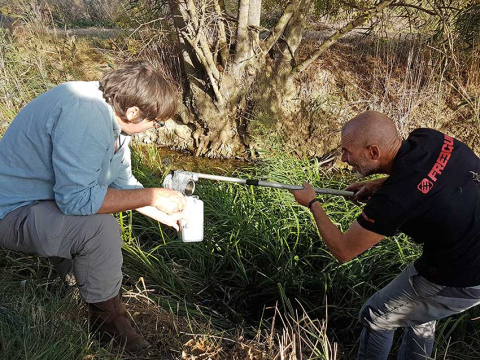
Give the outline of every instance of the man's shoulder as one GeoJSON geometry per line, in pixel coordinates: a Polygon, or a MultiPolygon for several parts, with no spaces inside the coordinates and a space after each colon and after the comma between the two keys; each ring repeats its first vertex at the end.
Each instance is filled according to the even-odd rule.
{"type": "Polygon", "coordinates": [[[416,137],[443,137],[445,134],[435,129],[429,128],[418,128],[409,133],[408,139],[409,138],[416,137]]]}
{"type": "Polygon", "coordinates": [[[76,129],[81,133],[80,128],[93,129],[97,133],[105,134],[112,131],[112,122],[114,118],[113,110],[106,102],[103,98],[102,93],[98,88],[98,82],[73,81],[60,84],[45,94],[46,95],[38,105],[47,109],[45,113],[46,122],[46,126],[49,131],[60,128],[76,129]]]}
{"type": "Polygon", "coordinates": [[[83,101],[98,101],[103,102],[103,95],[99,87],[98,82],[94,81],[90,82],[84,81],[73,81],[60,84],[55,88],[57,92],[72,100],[83,101]]]}
{"type": "Polygon", "coordinates": [[[98,89],[98,82],[73,81],[71,82],[67,82],[57,85],[51,89],[40,95],[24,107],[28,109],[33,108],[44,107],[49,109],[66,107],[74,105],[76,103],[91,103],[101,108],[107,108],[107,103],[104,101],[102,92],[98,89]]]}
{"type": "Polygon", "coordinates": [[[65,82],[58,85],[56,86],[59,87],[64,87],[74,89],[79,92],[96,90],[100,91],[99,88],[99,82],[97,81],[68,81],[70,82],[65,82]]]}
{"type": "Polygon", "coordinates": [[[63,108],[72,108],[82,113],[101,113],[106,117],[111,118],[111,111],[110,107],[103,98],[103,94],[98,86],[98,82],[94,81],[90,82],[82,81],[73,81],[60,84],[55,88],[59,99],[59,105],[63,108]]]}

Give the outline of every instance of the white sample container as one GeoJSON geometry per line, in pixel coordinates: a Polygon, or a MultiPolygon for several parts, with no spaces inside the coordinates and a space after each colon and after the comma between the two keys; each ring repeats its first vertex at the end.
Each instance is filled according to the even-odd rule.
{"type": "Polygon", "coordinates": [[[180,224],[181,230],[179,234],[181,237],[183,242],[202,242],[204,235],[204,206],[203,201],[196,196],[186,196],[187,203],[183,212],[189,220],[181,219],[180,224]]]}

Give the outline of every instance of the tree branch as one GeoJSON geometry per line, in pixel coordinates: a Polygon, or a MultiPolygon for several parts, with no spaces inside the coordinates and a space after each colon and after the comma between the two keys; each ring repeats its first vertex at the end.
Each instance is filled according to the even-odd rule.
{"type": "Polygon", "coordinates": [[[213,55],[211,51],[207,40],[204,31],[204,25],[203,14],[201,19],[198,18],[197,12],[194,4],[192,0],[187,0],[186,4],[187,6],[187,10],[190,16],[192,22],[196,28],[195,41],[195,45],[199,39],[200,47],[194,46],[197,53],[201,50],[205,64],[204,65],[207,71],[207,73],[212,74],[217,83],[216,86],[220,79],[220,74],[216,66],[213,55]]]}
{"type": "Polygon", "coordinates": [[[219,106],[223,106],[224,102],[224,98],[219,90],[219,81],[215,78],[214,73],[215,71],[218,72],[218,69],[214,65],[212,66],[204,55],[204,51],[198,47],[198,45],[188,35],[184,33],[183,36],[189,43],[192,47],[197,55],[198,58],[205,70],[210,81],[210,83],[215,94],[216,99],[219,106]]]}
{"type": "Polygon", "coordinates": [[[248,30],[249,10],[250,0],[240,0],[237,31],[235,51],[234,62],[236,66],[241,63],[249,56],[250,48],[249,43],[248,30]]]}
{"type": "MultiPolygon", "coordinates": [[[[305,28],[306,11],[297,11],[290,20],[288,25],[285,29],[283,36],[291,54],[292,60],[295,61],[294,56],[300,43],[302,39],[303,32],[305,28]]],[[[300,9],[309,9],[312,3],[312,0],[300,0],[300,9]]]]}
{"type": "Polygon", "coordinates": [[[350,32],[364,23],[369,19],[374,16],[382,12],[388,6],[393,3],[393,0],[385,0],[380,3],[372,10],[368,11],[337,31],[321,44],[319,48],[305,60],[296,67],[293,71],[294,74],[299,73],[303,71],[317,59],[329,48],[348,33],[350,32]]]}
{"type": "Polygon", "coordinates": [[[420,11],[424,12],[432,16],[437,16],[438,14],[433,10],[426,9],[416,5],[404,3],[394,3],[389,6],[394,7],[406,7],[413,8],[420,11]]]}
{"type": "MultiPolygon", "coordinates": [[[[260,24],[261,14],[262,0],[252,0],[250,1],[249,10],[249,16],[248,25],[251,26],[259,26],[260,24]]],[[[251,33],[251,37],[252,35],[254,45],[252,46],[257,46],[259,42],[259,34],[258,32],[255,32],[251,33]]]]}
{"type": "Polygon", "coordinates": [[[187,78],[194,75],[193,74],[196,70],[194,69],[200,68],[201,64],[195,51],[189,43],[185,41],[184,35],[181,33],[188,28],[187,24],[188,18],[188,14],[184,14],[181,9],[178,0],[169,0],[169,6],[173,16],[174,25],[177,31],[178,39],[182,49],[182,55],[181,59],[184,65],[184,68],[186,72],[187,78]]]}
{"type": "Polygon", "coordinates": [[[190,16],[190,18],[193,24],[198,31],[199,25],[198,17],[197,15],[195,5],[192,0],[186,0],[185,3],[186,8],[190,16]]]}
{"type": "Polygon", "coordinates": [[[285,9],[283,14],[277,23],[272,33],[270,34],[262,45],[262,49],[264,53],[268,53],[282,35],[286,27],[294,13],[294,12],[299,10],[299,6],[300,2],[299,0],[294,0],[289,3],[285,9]]]}
{"type": "Polygon", "coordinates": [[[226,68],[229,54],[228,45],[225,27],[224,19],[225,19],[223,10],[218,0],[214,0],[214,6],[216,13],[218,17],[218,27],[219,45],[220,63],[225,70],[226,68]]]}

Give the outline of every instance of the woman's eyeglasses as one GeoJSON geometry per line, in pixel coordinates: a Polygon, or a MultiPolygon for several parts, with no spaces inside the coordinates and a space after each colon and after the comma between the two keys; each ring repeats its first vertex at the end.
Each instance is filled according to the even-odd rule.
{"type": "Polygon", "coordinates": [[[165,126],[165,123],[162,121],[154,119],[154,121],[153,119],[156,128],[160,128],[165,126]]]}

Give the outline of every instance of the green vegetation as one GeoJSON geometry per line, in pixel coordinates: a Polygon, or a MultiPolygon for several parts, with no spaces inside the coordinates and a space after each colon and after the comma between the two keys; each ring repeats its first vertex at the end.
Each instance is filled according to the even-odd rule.
{"type": "MultiPolygon", "coordinates": [[[[292,360],[299,358],[333,359],[338,343],[338,358],[353,359],[359,330],[356,317],[364,301],[393,278],[419,255],[420,249],[402,235],[387,239],[348,264],[340,264],[332,257],[319,237],[310,213],[298,205],[287,191],[202,181],[197,184],[197,193],[205,204],[205,239],[202,243],[184,244],[172,230],[132,212],[116,215],[123,229],[125,266],[124,299],[139,329],[154,346],[144,359],[273,359],[277,356],[292,360]]],[[[400,38],[346,42],[331,49],[320,67],[302,77],[301,81],[309,85],[304,122],[291,125],[297,153],[305,154],[319,142],[330,143],[314,153],[336,147],[333,120],[345,119],[368,104],[374,104],[393,115],[404,133],[416,126],[434,126],[453,132],[472,146],[478,143],[479,109],[478,44],[475,48],[477,5],[471,5],[457,22],[469,48],[465,54],[445,42],[429,46],[429,51],[421,52],[427,42],[404,42],[400,38]],[[450,119],[458,120],[454,129],[450,119]]],[[[111,344],[102,345],[87,332],[86,310],[76,289],[60,282],[45,259],[0,249],[0,357],[7,359],[117,359],[129,357],[111,344]]],[[[158,45],[146,46],[133,36],[127,39],[88,39],[46,31],[45,25],[26,16],[21,18],[23,24],[13,32],[0,30],[0,137],[4,127],[28,101],[58,83],[71,80],[96,80],[111,63],[127,58],[164,56],[168,59],[171,54],[158,53],[158,45]]],[[[262,159],[230,172],[235,176],[298,184],[309,180],[314,186],[340,189],[355,180],[348,171],[320,166],[321,162],[290,154],[281,137],[267,144],[265,140],[274,129],[262,127],[276,122],[258,111],[253,115],[246,113],[251,128],[264,136],[255,149],[262,159]]],[[[480,359],[480,337],[479,308],[461,314],[441,321],[437,329],[436,359],[480,359]]],[[[163,177],[171,168],[160,164],[168,162],[157,147],[138,143],[134,145],[135,174],[145,186],[161,186],[163,177]]],[[[341,197],[323,196],[324,208],[342,230],[346,230],[361,209],[341,197]]],[[[81,24],[83,16],[68,14],[58,6],[54,21],[64,24],[81,24]]],[[[299,50],[302,57],[313,45],[314,40],[307,40],[299,50]]],[[[216,165],[200,171],[222,172],[216,165]]],[[[130,1],[131,6],[141,3],[149,10],[148,3],[130,1]]],[[[89,17],[86,21],[115,21],[89,17]]],[[[68,2],[50,1],[59,6],[68,2]]],[[[320,14],[327,8],[316,6],[320,14]]]]}
{"type": "Polygon", "coordinates": [[[18,258],[6,260],[10,255],[2,251],[2,268],[0,284],[1,291],[0,304],[0,351],[2,359],[42,359],[49,360],[78,359],[89,352],[88,346],[89,342],[87,333],[81,328],[85,326],[85,321],[77,321],[72,313],[78,305],[71,297],[65,298],[65,291],[58,284],[54,285],[38,281],[34,283],[29,276],[24,273],[29,270],[33,270],[25,259],[18,258]],[[8,274],[7,270],[14,270],[14,263],[22,262],[21,274],[8,274]],[[23,288],[20,279],[29,279],[23,288]]]}
{"type": "MultiPolygon", "coordinates": [[[[192,356],[217,352],[218,359],[231,358],[248,350],[268,360],[283,351],[291,359],[298,358],[300,350],[306,358],[330,359],[325,350],[338,342],[340,358],[352,358],[359,330],[356,315],[363,302],[378,289],[386,284],[419,254],[419,249],[402,235],[387,239],[355,260],[342,265],[333,259],[318,235],[309,212],[297,205],[287,191],[204,181],[197,184],[198,194],[205,204],[205,240],[200,243],[182,243],[175,232],[137,214],[127,213],[117,214],[124,235],[125,275],[124,286],[130,301],[128,306],[141,330],[154,345],[150,355],[178,358],[181,351],[192,356]],[[293,336],[288,350],[283,339],[271,335],[273,321],[276,332],[293,336]],[[324,326],[328,316],[328,331],[324,326]],[[233,341],[236,347],[226,346],[233,341]]],[[[84,307],[75,289],[63,285],[51,272],[51,267],[43,260],[2,250],[0,327],[3,348],[10,359],[25,358],[31,359],[74,358],[91,355],[101,359],[122,358],[113,347],[101,348],[96,340],[88,336],[84,307]],[[25,287],[20,286],[22,279],[28,279],[25,287]]],[[[354,179],[348,174],[321,170],[318,163],[282,155],[236,172],[235,176],[259,178],[295,184],[306,180],[318,187],[342,188],[354,179]]],[[[468,359],[478,358],[479,323],[469,320],[480,315],[476,308],[440,323],[436,346],[439,360],[447,353],[449,359],[461,354],[468,359]]],[[[160,157],[155,147],[137,144],[134,160],[137,177],[148,186],[161,186],[162,174],[169,170],[155,165],[160,157]]],[[[342,229],[346,229],[361,209],[339,197],[323,196],[322,201],[327,212],[342,229]]]]}

